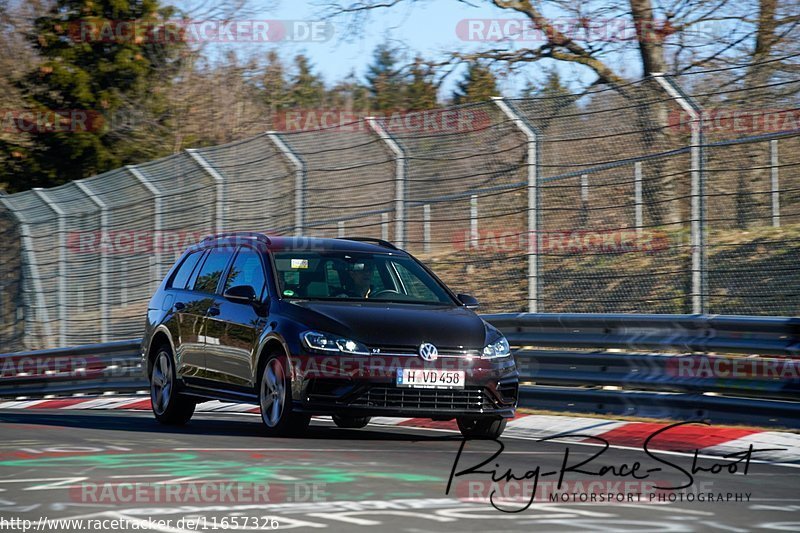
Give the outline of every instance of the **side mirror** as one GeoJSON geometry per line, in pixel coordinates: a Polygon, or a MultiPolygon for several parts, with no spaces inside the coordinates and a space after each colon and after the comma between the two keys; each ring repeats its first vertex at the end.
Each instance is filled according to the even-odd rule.
{"type": "Polygon", "coordinates": [[[257,301],[257,296],[253,287],[248,285],[241,285],[228,288],[223,295],[226,299],[235,303],[252,304],[257,301]]]}
{"type": "Polygon", "coordinates": [[[458,294],[457,297],[460,302],[467,308],[476,308],[480,305],[477,299],[471,295],[465,294],[458,294]]]}

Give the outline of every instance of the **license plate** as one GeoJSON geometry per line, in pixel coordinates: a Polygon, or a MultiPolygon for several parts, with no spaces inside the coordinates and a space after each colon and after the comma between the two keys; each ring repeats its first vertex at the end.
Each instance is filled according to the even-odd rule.
{"type": "Polygon", "coordinates": [[[431,369],[397,369],[397,375],[396,382],[398,387],[429,388],[444,388],[448,389],[459,388],[464,388],[465,375],[465,371],[450,371],[431,369]]]}

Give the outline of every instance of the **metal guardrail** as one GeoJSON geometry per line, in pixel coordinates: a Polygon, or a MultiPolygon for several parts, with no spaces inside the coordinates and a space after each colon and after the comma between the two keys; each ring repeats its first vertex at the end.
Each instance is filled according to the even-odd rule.
{"type": "Polygon", "coordinates": [[[678,356],[654,354],[610,352],[578,352],[531,350],[516,350],[515,357],[523,380],[550,385],[579,387],[592,386],[618,387],[635,390],[674,391],[727,394],[754,397],[792,400],[800,398],[800,359],[786,359],[691,355],[678,356]]]}
{"type": "Polygon", "coordinates": [[[499,314],[482,317],[503,331],[513,347],[522,382],[519,405],[548,410],[680,419],[707,419],[720,422],[800,427],[800,318],[679,315],[539,314],[499,314]]]}
{"type": "MultiPolygon", "coordinates": [[[[800,318],[673,315],[501,314],[482,316],[508,336],[521,374],[520,406],[537,409],[680,419],[708,419],[713,421],[800,427],[800,318]]],[[[82,394],[123,393],[147,389],[139,356],[139,339],[109,343],[0,355],[0,397],[37,397],[82,394]]]]}
{"type": "Polygon", "coordinates": [[[588,413],[614,416],[618,415],[679,420],[705,420],[717,423],[800,428],[800,407],[797,402],[768,400],[757,400],[749,398],[704,395],[695,393],[676,393],[553,387],[536,386],[520,388],[520,405],[529,408],[577,413],[588,413]]]}
{"type": "Polygon", "coordinates": [[[0,355],[0,397],[38,397],[80,394],[87,395],[111,392],[128,393],[149,388],[142,371],[139,351],[141,339],[130,340],[63,348],[5,354],[0,355]]]}
{"type": "Polygon", "coordinates": [[[504,332],[512,346],[531,344],[538,346],[585,348],[614,348],[634,350],[656,350],[660,352],[727,353],[790,356],[800,356],[800,317],[763,317],[704,315],[595,314],[521,314],[483,315],[485,319],[504,332]]]}

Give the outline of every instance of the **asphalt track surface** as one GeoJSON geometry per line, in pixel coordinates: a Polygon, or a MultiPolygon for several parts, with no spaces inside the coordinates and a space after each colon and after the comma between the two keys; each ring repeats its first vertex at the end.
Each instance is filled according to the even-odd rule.
{"type": "MultiPolygon", "coordinates": [[[[30,520],[37,525],[42,518],[126,519],[127,531],[139,530],[149,520],[153,530],[169,532],[234,529],[263,530],[278,524],[279,530],[368,532],[535,531],[800,531],[800,465],[751,464],[748,473],[696,473],[693,487],[672,493],[683,496],[685,501],[658,501],[658,495],[669,491],[652,491],[653,481],[676,485],[687,478],[671,467],[650,476],[650,485],[619,485],[625,478],[570,473],[565,474],[565,492],[600,493],[609,490],[631,495],[643,491],[640,502],[537,502],[517,514],[500,512],[484,499],[489,490],[487,476],[473,473],[455,478],[449,496],[444,493],[462,439],[456,432],[404,427],[369,427],[358,430],[339,429],[328,420],[315,420],[303,438],[268,438],[262,435],[258,416],[200,413],[183,429],[157,425],[149,412],[8,411],[0,412],[0,531],[22,531],[11,519],[30,520]],[[237,492],[208,494],[198,502],[187,488],[218,487],[233,483],[237,492]],[[697,499],[701,494],[750,496],[748,501],[686,501],[690,492],[697,499]],[[167,487],[183,486],[186,490],[172,503],[164,493],[167,487]],[[182,518],[198,520],[189,526],[176,522],[182,518]],[[269,491],[256,496],[254,487],[267,487],[269,491]],[[601,480],[603,488],[588,482],[601,480]],[[134,493],[132,486],[147,492],[134,493]]],[[[519,477],[539,466],[542,472],[560,470],[569,447],[568,465],[593,456],[602,448],[566,442],[540,442],[519,438],[504,438],[505,451],[483,469],[498,465],[499,474],[510,469],[519,477]]],[[[603,466],[642,463],[648,468],[660,464],[636,448],[611,448],[585,466],[595,471],[603,466]]],[[[458,465],[461,470],[489,457],[498,447],[494,442],[467,442],[458,465]]],[[[502,500],[503,496],[522,498],[507,485],[496,503],[508,510],[521,509],[524,500],[502,500]]],[[[656,455],[690,469],[691,454],[656,455]]],[[[54,528],[52,522],[46,529],[32,525],[30,531],[79,531],[74,527],[54,528]]],[[[540,481],[540,490],[555,489],[553,476],[540,481]]],[[[702,457],[699,464],[710,466],[723,460],[702,457]]]]}

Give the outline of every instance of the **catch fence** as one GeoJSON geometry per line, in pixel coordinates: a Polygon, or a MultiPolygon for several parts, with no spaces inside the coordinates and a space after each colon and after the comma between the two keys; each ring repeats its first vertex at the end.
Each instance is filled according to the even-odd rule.
{"type": "Polygon", "coordinates": [[[800,298],[800,104],[800,79],[776,80],[748,86],[743,67],[673,76],[658,75],[619,87],[594,88],[586,92],[484,102],[433,111],[367,118],[300,131],[273,131],[226,145],[188,150],[157,161],[126,167],[50,189],[0,196],[0,351],[49,348],[139,337],[147,301],[164,274],[184,248],[213,232],[241,230],[316,236],[368,236],[391,240],[423,259],[456,291],[476,295],[484,312],[659,313],[796,315],[800,298]]]}

